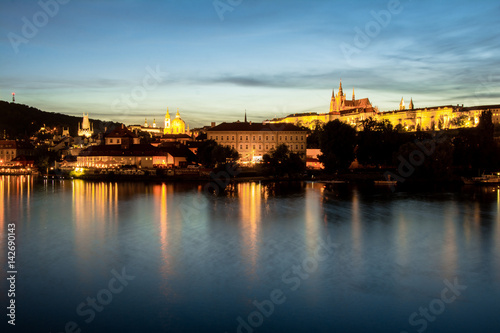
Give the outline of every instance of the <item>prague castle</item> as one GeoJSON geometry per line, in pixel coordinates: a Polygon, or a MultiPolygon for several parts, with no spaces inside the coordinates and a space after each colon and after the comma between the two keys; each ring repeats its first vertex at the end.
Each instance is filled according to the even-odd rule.
{"type": "Polygon", "coordinates": [[[415,108],[412,98],[407,107],[403,97],[397,110],[382,112],[372,105],[368,98],[359,99],[355,99],[355,94],[353,89],[352,99],[347,99],[346,95],[343,91],[342,82],[340,82],[339,89],[336,95],[334,90],[330,102],[330,108],[329,113],[306,113],[294,114],[281,118],[276,118],[265,122],[268,123],[289,123],[314,129],[316,125],[323,124],[338,119],[355,127],[360,127],[363,121],[371,117],[378,121],[388,120],[394,127],[398,126],[407,131],[448,129],[462,127],[473,127],[478,124],[480,115],[483,111],[489,110],[493,113],[493,122],[498,122],[500,117],[500,105],[490,105],[471,107],[467,107],[456,105],[450,105],[421,108],[415,108]]]}

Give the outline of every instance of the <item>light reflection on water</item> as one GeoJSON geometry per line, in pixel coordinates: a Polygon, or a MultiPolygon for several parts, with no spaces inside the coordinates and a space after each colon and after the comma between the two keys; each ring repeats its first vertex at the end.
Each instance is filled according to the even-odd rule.
{"type": "MultiPolygon", "coordinates": [[[[216,197],[203,192],[203,186],[194,184],[158,184],[36,180],[29,176],[0,176],[0,232],[5,236],[8,223],[16,223],[19,276],[19,315],[29,319],[19,323],[29,329],[63,331],[65,322],[73,320],[88,332],[221,331],[236,332],[238,317],[246,318],[255,308],[252,301],[268,299],[271,290],[278,288],[284,291],[287,300],[259,327],[258,332],[289,331],[341,331],[358,332],[417,331],[408,322],[408,316],[438,296],[443,287],[443,280],[457,277],[468,286],[467,292],[431,325],[431,331],[456,332],[456,327],[473,330],[479,321],[487,329],[500,327],[492,309],[500,293],[500,191],[497,187],[465,188],[459,193],[393,193],[385,189],[341,187],[334,193],[324,193],[321,183],[264,184],[258,183],[240,183],[224,196],[216,197]],[[123,267],[136,278],[88,325],[74,312],[77,305],[106,286],[113,268],[119,271],[123,267]],[[314,255],[320,241],[330,238],[339,246],[325,261],[319,262],[295,291],[283,278],[284,274],[314,255]]],[[[6,237],[0,240],[0,263],[6,264],[6,237]]],[[[2,294],[6,291],[6,270],[1,270],[2,294]]]]}

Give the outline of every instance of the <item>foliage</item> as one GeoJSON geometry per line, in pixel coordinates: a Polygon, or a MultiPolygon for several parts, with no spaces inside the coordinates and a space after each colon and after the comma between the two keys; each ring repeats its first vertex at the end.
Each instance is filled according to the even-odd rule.
{"type": "MultiPolygon", "coordinates": [[[[82,121],[82,117],[71,116],[57,113],[42,111],[36,108],[31,107],[22,104],[0,101],[0,111],[2,115],[2,120],[0,123],[0,135],[6,134],[9,139],[23,138],[31,136],[44,126],[48,128],[56,127],[62,129],[62,127],[69,127],[70,133],[73,137],[77,135],[78,123],[82,121]]],[[[111,127],[120,125],[119,123],[109,122],[105,122],[95,119],[90,119],[95,133],[104,132],[105,127],[111,127]]]]}
{"type": "Polygon", "coordinates": [[[281,144],[271,151],[271,154],[266,154],[263,156],[264,168],[267,174],[271,175],[277,178],[283,177],[285,175],[291,176],[302,173],[305,169],[305,164],[302,160],[298,154],[291,152],[286,144],[281,144]]]}
{"type": "Polygon", "coordinates": [[[371,117],[361,122],[362,130],[358,133],[357,148],[356,155],[358,162],[364,165],[370,165],[377,166],[388,165],[392,164],[393,156],[399,149],[402,144],[411,140],[415,137],[412,134],[404,132],[402,125],[398,125],[395,129],[388,120],[380,121],[376,121],[371,117]]]}
{"type": "Polygon", "coordinates": [[[34,153],[35,164],[42,172],[46,172],[49,167],[54,165],[54,163],[58,158],[58,153],[51,150],[50,151],[49,147],[46,145],[35,146],[34,153]]]}
{"type": "Polygon", "coordinates": [[[461,116],[451,119],[450,124],[454,127],[463,127],[468,119],[468,116],[466,115],[461,115],[461,116]]]}
{"type": "Polygon", "coordinates": [[[353,161],[355,157],[354,150],[356,142],[356,132],[354,128],[337,119],[326,124],[320,134],[319,141],[319,145],[322,153],[319,157],[320,162],[324,164],[326,171],[333,172],[343,171],[347,169],[353,161]]]}
{"type": "Polygon", "coordinates": [[[320,122],[316,122],[314,126],[314,129],[309,132],[307,139],[307,148],[310,149],[319,149],[320,147],[320,136],[323,130],[323,126],[320,122]]]}
{"type": "Polygon", "coordinates": [[[208,140],[207,139],[207,133],[203,132],[199,133],[195,140],[198,141],[208,140]]]}
{"type": "Polygon", "coordinates": [[[398,164],[400,169],[410,174],[407,178],[439,180],[447,180],[451,178],[453,169],[453,147],[449,139],[436,140],[432,137],[422,141],[418,140],[402,144],[399,149],[394,162],[398,164]]]}
{"type": "Polygon", "coordinates": [[[219,144],[213,140],[207,140],[202,143],[198,149],[197,154],[197,161],[206,167],[211,168],[215,167],[221,164],[224,164],[228,161],[233,161],[238,159],[239,155],[237,151],[233,148],[229,146],[223,146],[219,144]]]}
{"type": "Polygon", "coordinates": [[[458,134],[452,141],[454,149],[453,155],[454,165],[462,168],[474,170],[477,175],[485,171],[497,171],[500,167],[499,148],[498,144],[494,141],[494,133],[495,127],[492,121],[492,116],[491,111],[485,111],[481,114],[479,123],[476,128],[466,129],[461,129],[458,134]]]}

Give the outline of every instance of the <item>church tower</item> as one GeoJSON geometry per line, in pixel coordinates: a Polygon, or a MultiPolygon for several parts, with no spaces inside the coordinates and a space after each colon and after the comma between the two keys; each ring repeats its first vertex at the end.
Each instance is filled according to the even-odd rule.
{"type": "Polygon", "coordinates": [[[404,110],[406,109],[405,104],[403,97],[402,98],[399,106],[399,110],[404,110]]]}
{"type": "Polygon", "coordinates": [[[413,98],[411,98],[409,106],[409,109],[412,110],[414,109],[414,105],[412,99],[413,98]]]}
{"type": "Polygon", "coordinates": [[[330,107],[330,112],[334,112],[335,108],[335,93],[333,88],[332,93],[330,107]]]}
{"type": "Polygon", "coordinates": [[[167,111],[165,117],[165,123],[164,130],[164,134],[171,134],[171,124],[169,112],[167,106],[167,111]]]}
{"type": "Polygon", "coordinates": [[[340,79],[339,90],[336,96],[335,97],[332,93],[332,100],[330,110],[330,112],[343,110],[342,109],[344,108],[346,97],[344,93],[343,92],[342,82],[340,79]]]}
{"type": "Polygon", "coordinates": [[[78,136],[84,136],[88,138],[89,137],[93,135],[93,124],[90,124],[88,112],[85,116],[85,114],[83,114],[83,118],[81,127],[79,123],[78,132],[78,136]]]}

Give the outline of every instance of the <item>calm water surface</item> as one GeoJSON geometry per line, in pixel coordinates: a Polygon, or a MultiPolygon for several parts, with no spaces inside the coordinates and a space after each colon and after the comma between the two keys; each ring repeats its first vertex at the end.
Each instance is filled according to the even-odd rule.
{"type": "Polygon", "coordinates": [[[0,242],[2,327],[14,332],[170,332],[500,332],[500,189],[495,187],[466,189],[453,193],[393,193],[386,189],[346,187],[325,195],[321,183],[303,183],[275,187],[245,182],[223,198],[206,194],[201,185],[181,184],[105,183],[79,181],[45,181],[28,177],[0,176],[0,242]],[[16,327],[7,325],[7,226],[16,223],[16,327]]]}

